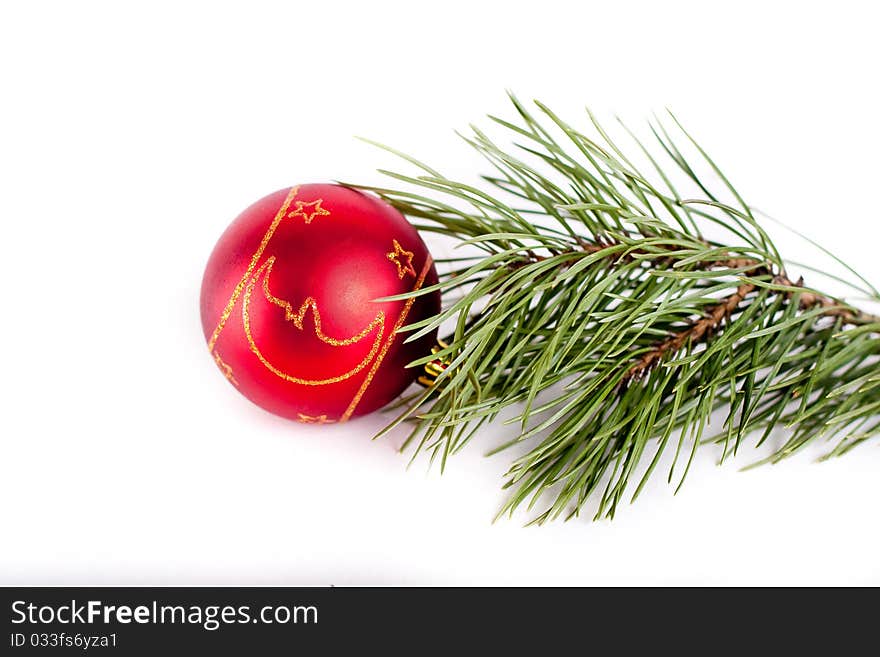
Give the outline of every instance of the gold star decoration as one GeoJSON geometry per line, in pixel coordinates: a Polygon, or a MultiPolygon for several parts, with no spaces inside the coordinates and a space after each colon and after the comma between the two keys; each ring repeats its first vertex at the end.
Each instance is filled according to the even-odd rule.
{"type": "Polygon", "coordinates": [[[329,211],[321,207],[323,199],[318,199],[312,202],[294,201],[295,209],[287,214],[288,218],[293,218],[299,216],[303,217],[308,226],[316,216],[323,216],[330,215],[329,211]]]}
{"type": "Polygon", "coordinates": [[[415,279],[416,273],[412,264],[414,253],[409,251],[404,250],[395,238],[393,242],[394,251],[387,253],[387,258],[397,266],[398,276],[401,280],[405,274],[411,274],[415,279]]]}
{"type": "Polygon", "coordinates": [[[312,416],[302,413],[298,413],[298,417],[299,421],[308,424],[331,424],[335,422],[334,420],[328,420],[326,414],[316,416],[312,416]]]}
{"type": "Polygon", "coordinates": [[[223,374],[230,382],[236,386],[239,385],[236,379],[234,378],[231,366],[226,363],[220,356],[218,352],[214,352],[214,359],[219,368],[223,374]]]}

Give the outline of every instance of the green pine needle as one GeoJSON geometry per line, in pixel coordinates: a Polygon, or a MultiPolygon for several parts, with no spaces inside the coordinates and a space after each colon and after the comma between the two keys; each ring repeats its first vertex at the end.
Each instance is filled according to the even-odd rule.
{"type": "MultiPolygon", "coordinates": [[[[478,127],[464,139],[493,166],[483,188],[449,179],[423,163],[388,148],[418,170],[410,175],[386,172],[402,189],[367,187],[403,212],[422,230],[453,237],[475,255],[441,261],[444,309],[436,316],[403,328],[409,340],[454,325],[442,351],[412,363],[419,367],[439,356],[450,363],[433,387],[407,400],[390,429],[405,421],[413,426],[405,445],[446,465],[448,458],[479,435],[479,428],[503,415],[511,434],[500,450],[517,444],[527,449],[511,463],[505,487],[511,492],[499,515],[543,505],[534,522],[575,517],[589,505],[595,518],[613,517],[621,501],[638,497],[665,455],[672,460],[666,478],[680,487],[701,443],[718,444],[721,461],[734,456],[750,436],[761,446],[777,426],[789,428],[786,441],[762,462],[776,463],[823,437],[835,441],[827,456],[839,456],[880,433],[880,319],[788,278],[786,265],[751,208],[675,118],[650,126],[660,148],[656,154],[636,138],[628,156],[588,111],[592,137],[571,126],[539,102],[535,114],[511,95],[517,119],[489,118],[515,139],[514,149],[499,147],[478,127]],[[691,150],[722,184],[717,192],[697,175],[684,150],[691,150]],[[711,416],[726,411],[723,426],[706,436],[711,416]],[[641,172],[633,162],[643,158],[650,172],[641,172]]],[[[878,295],[867,281],[850,270],[858,279],[855,288],[878,295]]]]}

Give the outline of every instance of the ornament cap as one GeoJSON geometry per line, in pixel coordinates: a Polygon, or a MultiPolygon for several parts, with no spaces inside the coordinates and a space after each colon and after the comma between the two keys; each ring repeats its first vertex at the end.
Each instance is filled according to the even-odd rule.
{"type": "MultiPolygon", "coordinates": [[[[423,372],[417,379],[417,382],[424,387],[432,387],[436,384],[436,380],[439,375],[447,369],[451,361],[448,357],[438,357],[424,365],[423,372]]],[[[436,343],[431,349],[431,354],[436,354],[450,346],[444,340],[437,338],[436,343]]]]}

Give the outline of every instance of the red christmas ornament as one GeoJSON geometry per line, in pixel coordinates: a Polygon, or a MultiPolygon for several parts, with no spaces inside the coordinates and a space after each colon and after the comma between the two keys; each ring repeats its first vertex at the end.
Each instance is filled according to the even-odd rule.
{"type": "Polygon", "coordinates": [[[405,335],[395,335],[396,328],[436,314],[441,306],[438,291],[403,301],[375,302],[377,298],[400,294],[436,284],[437,276],[431,255],[414,227],[395,209],[375,197],[337,185],[311,184],[278,191],[252,204],[229,226],[216,245],[206,267],[201,290],[201,318],[209,350],[222,373],[245,396],[268,411],[298,421],[320,423],[340,421],[378,409],[398,395],[418,376],[417,368],[405,369],[406,363],[429,353],[435,342],[435,334],[404,345],[405,335]]]}

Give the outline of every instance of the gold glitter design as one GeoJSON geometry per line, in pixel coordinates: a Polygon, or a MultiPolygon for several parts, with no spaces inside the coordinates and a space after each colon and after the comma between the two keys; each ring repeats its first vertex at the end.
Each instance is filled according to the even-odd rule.
{"type": "Polygon", "coordinates": [[[296,201],[294,210],[287,215],[290,219],[301,215],[305,220],[305,224],[309,225],[316,216],[326,216],[331,215],[329,211],[321,207],[322,199],[318,199],[315,201],[306,203],[301,201],[296,201]],[[306,208],[311,208],[310,212],[305,211],[306,208]]]}
{"type": "Polygon", "coordinates": [[[332,424],[336,422],[333,420],[329,420],[325,414],[314,416],[307,415],[303,413],[298,413],[298,420],[303,423],[310,424],[332,424]]]}
{"type": "MultiPolygon", "coordinates": [[[[340,419],[340,422],[345,422],[351,417],[365,392],[371,383],[378,369],[382,363],[396,336],[396,333],[404,323],[416,298],[411,296],[407,301],[380,352],[376,360],[367,375],[363,383],[350,404],[340,419]]],[[[433,263],[432,258],[429,254],[412,290],[416,291],[420,289],[433,263]]]]}
{"type": "Polygon", "coordinates": [[[376,355],[379,349],[384,331],[385,315],[381,310],[365,329],[356,335],[345,339],[334,338],[323,333],[319,313],[314,298],[310,297],[305,300],[297,313],[293,313],[293,307],[288,302],[273,296],[268,288],[268,277],[275,260],[274,255],[264,263],[247,285],[243,296],[242,312],[245,334],[251,350],[265,367],[284,380],[302,385],[319,386],[340,382],[353,376],[365,368],[376,355]],[[344,346],[353,344],[365,338],[378,327],[375,340],[369,352],[363,360],[350,370],[340,375],[324,379],[305,379],[293,376],[277,368],[265,358],[254,341],[250,327],[249,306],[254,288],[261,277],[263,278],[263,291],[268,300],[284,309],[286,318],[294,323],[297,329],[302,330],[304,316],[310,308],[313,312],[316,336],[322,341],[333,346],[344,346]]]}
{"type": "Polygon", "coordinates": [[[415,279],[416,273],[412,264],[412,260],[414,256],[413,252],[404,250],[395,238],[393,244],[394,251],[390,252],[386,254],[387,258],[397,266],[399,280],[407,274],[411,274],[415,279]],[[400,261],[402,255],[406,260],[405,265],[400,261]]]}
{"type": "Polygon", "coordinates": [[[328,344],[335,346],[347,346],[359,342],[368,335],[378,326],[384,327],[385,314],[381,310],[377,315],[361,332],[354,336],[344,339],[331,338],[322,332],[321,319],[316,300],[312,297],[307,297],[295,314],[293,310],[293,306],[287,301],[274,296],[269,289],[269,277],[276,259],[274,255],[267,260],[255,277],[259,279],[261,271],[265,268],[265,274],[263,278],[263,286],[264,295],[269,301],[285,310],[285,319],[293,322],[297,329],[303,330],[303,319],[310,308],[313,314],[316,334],[319,339],[328,344]]]}
{"type": "Polygon", "coordinates": [[[219,322],[208,343],[209,352],[213,352],[217,340],[234,308],[235,304],[279,224],[285,216],[290,205],[298,191],[299,187],[294,185],[289,191],[284,201],[275,216],[270,226],[253,256],[247,270],[242,278],[236,286],[230,299],[221,315],[219,322]]]}
{"type": "Polygon", "coordinates": [[[220,357],[219,353],[215,351],[214,354],[214,359],[219,368],[227,380],[229,380],[233,385],[238,386],[238,381],[234,378],[232,368],[220,357]]]}

